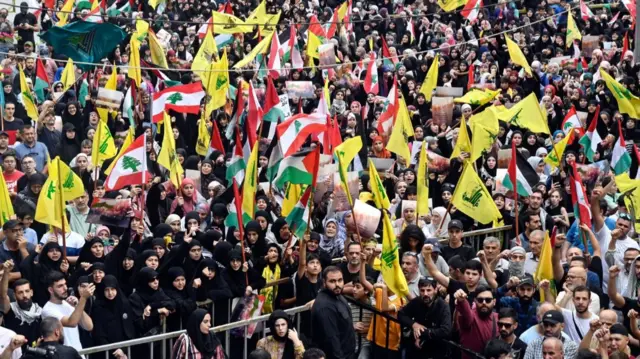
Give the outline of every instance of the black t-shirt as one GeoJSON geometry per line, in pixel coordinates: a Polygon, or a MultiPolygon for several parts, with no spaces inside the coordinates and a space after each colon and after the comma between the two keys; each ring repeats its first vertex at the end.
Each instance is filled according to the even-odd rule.
{"type": "Polygon", "coordinates": [[[3,326],[13,331],[17,334],[22,335],[28,340],[28,344],[30,345],[40,337],[40,325],[41,319],[37,319],[30,324],[25,323],[21,324],[22,322],[19,318],[18,319],[11,308],[8,313],[4,315],[4,322],[3,326]]]}
{"type": "Polygon", "coordinates": [[[448,262],[453,256],[457,255],[461,257],[465,262],[470,260],[476,257],[476,254],[471,246],[463,245],[457,248],[452,248],[447,245],[441,248],[441,254],[446,261],[448,262]]]}
{"type": "Polygon", "coordinates": [[[22,29],[18,26],[22,24],[27,24],[33,26],[37,24],[37,19],[34,14],[28,13],[23,15],[22,13],[17,13],[14,18],[14,27],[21,39],[22,43],[29,41],[34,42],[34,30],[28,29],[22,29]]]}
{"type": "MultiPolygon", "coordinates": [[[[348,268],[348,262],[343,262],[338,266],[341,270],[343,275],[344,284],[352,282],[359,277],[359,272],[351,273],[348,268]]],[[[379,274],[379,272],[375,270],[369,265],[367,263],[366,268],[366,277],[370,278],[371,281],[376,282],[379,274]]]]}
{"type": "Polygon", "coordinates": [[[512,345],[512,349],[513,357],[515,359],[523,359],[528,345],[521,340],[517,338],[516,338],[512,345]]]}
{"type": "Polygon", "coordinates": [[[311,283],[305,274],[299,279],[297,274],[295,275],[296,297],[296,306],[304,305],[311,301],[315,299],[318,293],[323,287],[323,280],[320,278],[318,278],[316,283],[311,283]]]}
{"type": "Polygon", "coordinates": [[[638,301],[637,299],[633,299],[626,297],[624,297],[624,306],[621,308],[615,308],[613,309],[618,309],[622,312],[623,316],[623,322],[625,326],[629,331],[630,327],[630,321],[628,317],[628,314],[631,309],[635,310],[639,312],[640,312],[640,306],[638,305],[638,301]]]}
{"type": "Polygon", "coordinates": [[[3,119],[4,130],[9,131],[18,131],[23,129],[24,127],[24,121],[18,118],[14,118],[13,121],[7,121],[3,119]]]}

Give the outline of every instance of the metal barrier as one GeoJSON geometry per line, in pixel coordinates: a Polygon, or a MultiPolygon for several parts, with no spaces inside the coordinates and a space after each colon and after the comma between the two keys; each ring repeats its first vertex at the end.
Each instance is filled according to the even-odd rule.
{"type": "MultiPolygon", "coordinates": [[[[88,348],[78,352],[83,355],[103,353],[107,359],[114,350],[121,349],[127,353],[128,358],[132,359],[131,354],[132,347],[144,345],[149,345],[149,358],[154,358],[154,345],[161,341],[162,354],[155,357],[165,359],[172,349],[174,340],[187,331],[182,330],[166,333],[166,322],[163,322],[163,333],[156,335],[105,345],[88,348]]],[[[225,336],[224,346],[228,356],[230,348],[230,330],[243,327],[246,334],[247,326],[254,323],[261,323],[268,320],[269,314],[260,316],[252,319],[230,323],[232,310],[232,299],[229,298],[227,308],[227,323],[210,329],[215,333],[224,332],[225,336]]],[[[513,226],[509,225],[500,227],[464,232],[463,239],[477,251],[482,249],[482,243],[483,239],[490,235],[498,237],[502,242],[513,226]]],[[[374,332],[375,334],[375,319],[377,315],[387,318],[387,335],[389,330],[389,317],[392,321],[397,322],[397,320],[386,313],[379,312],[375,308],[363,306],[361,302],[356,304],[362,306],[360,310],[361,315],[363,307],[377,314],[373,316],[374,332]]],[[[289,314],[297,316],[296,321],[299,330],[300,322],[299,313],[310,309],[306,306],[301,306],[284,311],[289,314]]],[[[288,277],[272,283],[267,283],[267,285],[276,285],[288,283],[292,279],[288,277]]],[[[247,340],[245,333],[243,356],[243,358],[247,359],[247,340]]],[[[198,306],[207,306],[213,303],[209,300],[198,303],[198,306]]],[[[215,317],[215,305],[211,305],[211,310],[212,322],[215,317]]],[[[445,244],[449,241],[445,238],[441,238],[440,242],[445,244]]],[[[339,262],[343,259],[339,258],[333,262],[339,262]]],[[[263,330],[261,335],[265,336],[266,332],[263,330]]],[[[458,345],[454,343],[450,345],[458,345]]]]}
{"type": "MultiPolygon", "coordinates": [[[[476,230],[463,232],[463,241],[466,244],[471,246],[477,252],[483,249],[483,241],[486,237],[491,236],[498,238],[504,247],[504,242],[511,239],[508,235],[512,229],[512,225],[507,225],[501,227],[482,229],[476,230]]],[[[441,245],[447,245],[449,241],[448,237],[438,237],[441,245]]]]}

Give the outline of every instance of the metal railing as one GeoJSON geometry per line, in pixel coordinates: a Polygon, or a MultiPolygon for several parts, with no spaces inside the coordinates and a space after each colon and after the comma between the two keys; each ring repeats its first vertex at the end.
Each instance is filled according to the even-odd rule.
{"type": "MultiPolygon", "coordinates": [[[[144,345],[149,345],[149,358],[159,358],[166,359],[172,348],[174,340],[178,338],[185,330],[174,331],[166,333],[166,319],[161,334],[110,344],[83,349],[78,353],[85,355],[103,353],[107,359],[113,351],[120,349],[127,354],[128,358],[132,359],[131,354],[132,348],[144,345]],[[154,345],[161,341],[161,348],[155,348],[161,351],[161,355],[154,356],[154,345]]],[[[252,324],[266,322],[271,314],[263,315],[255,318],[231,323],[232,303],[233,299],[229,299],[227,305],[227,323],[211,328],[212,332],[217,333],[224,332],[225,336],[224,347],[229,357],[231,335],[229,330],[245,327],[243,357],[247,359],[247,344],[246,331],[248,326],[252,324]]],[[[478,250],[482,249],[482,241],[488,236],[495,236],[502,241],[506,239],[506,235],[513,227],[509,225],[505,226],[464,232],[463,237],[466,243],[478,250]]],[[[300,326],[299,313],[309,310],[308,306],[300,306],[291,309],[285,310],[288,314],[297,316],[295,323],[300,326]]],[[[199,307],[211,305],[212,321],[215,316],[215,305],[208,299],[206,302],[197,302],[199,307]]],[[[366,307],[367,310],[371,310],[375,313],[396,322],[397,320],[386,313],[382,313],[371,307],[366,307]]],[[[276,285],[288,283],[292,278],[287,277],[266,285],[276,285]]],[[[446,244],[449,239],[440,237],[440,243],[446,244]]],[[[266,336],[266,331],[262,330],[262,337],[266,336]]],[[[340,257],[333,262],[341,262],[340,257]]]]}
{"type": "MultiPolygon", "coordinates": [[[[131,351],[133,347],[144,345],[149,345],[149,359],[160,358],[166,359],[168,353],[167,348],[167,340],[169,343],[169,353],[173,345],[173,340],[177,339],[181,334],[186,333],[186,329],[177,331],[166,333],[110,344],[88,348],[79,351],[79,355],[87,355],[104,353],[105,358],[109,358],[110,354],[119,349],[126,353],[129,359],[133,359],[131,355],[131,351]],[[158,356],[154,356],[154,347],[156,343],[162,341],[162,353],[158,356]]],[[[243,320],[214,327],[209,330],[214,333],[225,332],[225,349],[229,357],[230,344],[230,330],[238,328],[244,328],[244,352],[243,357],[247,359],[247,327],[252,324],[266,322],[269,318],[271,314],[266,314],[251,319],[243,320]]],[[[297,315],[296,322],[299,323],[299,313],[309,310],[308,306],[298,306],[284,311],[290,315],[297,315]]],[[[266,331],[262,330],[262,337],[266,336],[266,331]]]]}

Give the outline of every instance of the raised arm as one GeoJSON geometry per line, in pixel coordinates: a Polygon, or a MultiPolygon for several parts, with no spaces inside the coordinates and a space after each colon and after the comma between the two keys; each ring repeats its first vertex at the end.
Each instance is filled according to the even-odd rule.
{"type": "Polygon", "coordinates": [[[8,287],[10,274],[14,266],[13,261],[8,259],[3,265],[3,272],[2,279],[0,283],[0,309],[5,314],[9,312],[10,306],[10,299],[8,295],[8,287]]]}
{"type": "Polygon", "coordinates": [[[566,236],[563,234],[556,234],[556,240],[552,255],[552,267],[554,276],[554,280],[558,282],[562,280],[564,276],[564,270],[561,263],[562,254],[563,250],[563,246],[566,240],[566,236]]]}
{"type": "MultiPolygon", "coordinates": [[[[593,257],[598,257],[602,258],[601,251],[601,247],[591,228],[585,224],[580,224],[580,228],[583,234],[586,235],[590,242],[592,246],[593,250],[593,257]]],[[[612,235],[612,240],[609,242],[615,245],[615,241],[613,238],[613,232],[612,235]]],[[[615,246],[614,249],[615,251],[615,246]]]]}
{"type": "Polygon", "coordinates": [[[304,275],[306,270],[307,259],[306,261],[306,247],[307,243],[310,238],[310,234],[308,232],[303,235],[303,238],[300,244],[299,256],[299,260],[297,272],[297,276],[300,280],[304,275]]]}
{"type": "Polygon", "coordinates": [[[88,284],[90,285],[84,288],[79,288],[80,296],[78,303],[70,316],[66,316],[61,318],[60,320],[63,326],[66,327],[74,328],[81,324],[84,329],[90,331],[93,329],[93,324],[90,318],[84,318],[85,315],[84,310],[88,298],[92,296],[95,290],[95,286],[92,284],[88,284]]]}
{"type": "Polygon", "coordinates": [[[480,250],[477,254],[478,257],[482,265],[484,277],[489,285],[494,290],[498,288],[498,284],[496,280],[495,279],[495,275],[492,269],[490,264],[488,263],[487,259],[483,250],[480,250]]]}
{"type": "Polygon", "coordinates": [[[361,267],[359,273],[359,279],[360,283],[364,286],[365,290],[371,293],[374,289],[374,285],[370,283],[366,277],[366,266],[367,264],[364,259],[365,254],[363,252],[362,254],[361,267]]]}
{"type": "Polygon", "coordinates": [[[604,218],[601,213],[600,200],[605,196],[604,189],[600,186],[593,189],[592,195],[590,199],[591,201],[591,210],[594,230],[596,233],[600,231],[604,225],[604,218]]]}
{"type": "Polygon", "coordinates": [[[433,244],[425,244],[422,249],[422,253],[424,264],[430,275],[440,284],[445,287],[448,287],[450,279],[438,270],[435,264],[432,259],[431,254],[433,250],[433,244]]]}
{"type": "Polygon", "coordinates": [[[613,303],[615,307],[620,308],[624,307],[625,301],[624,297],[617,291],[617,284],[616,282],[621,269],[616,265],[609,268],[609,275],[610,277],[608,285],[608,294],[612,303],[613,303]]]}

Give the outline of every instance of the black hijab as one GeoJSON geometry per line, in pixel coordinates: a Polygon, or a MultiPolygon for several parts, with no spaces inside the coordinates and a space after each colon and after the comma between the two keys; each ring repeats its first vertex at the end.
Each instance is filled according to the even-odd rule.
{"type": "Polygon", "coordinates": [[[203,334],[200,329],[201,324],[208,312],[204,309],[197,309],[191,314],[187,323],[187,333],[194,346],[198,349],[202,357],[207,359],[215,357],[217,349],[221,345],[215,334],[210,331],[208,334],[203,334]]]}
{"type": "Polygon", "coordinates": [[[38,257],[38,262],[41,268],[41,273],[48,273],[52,271],[60,271],[60,266],[62,263],[62,255],[58,261],[54,261],[49,258],[47,254],[51,249],[56,249],[62,253],[62,249],[60,245],[56,242],[49,242],[44,245],[38,257]]]}
{"type": "Polygon", "coordinates": [[[282,310],[275,310],[269,318],[268,326],[269,326],[272,336],[276,341],[281,343],[285,343],[284,353],[283,354],[282,359],[295,359],[295,355],[294,346],[293,342],[288,338],[288,333],[283,337],[278,336],[276,330],[275,325],[276,321],[280,319],[284,319],[287,323],[287,328],[290,329],[292,328],[292,323],[290,317],[282,310]]]}
{"type": "Polygon", "coordinates": [[[86,262],[92,264],[98,262],[104,262],[105,256],[103,251],[103,257],[96,257],[91,250],[91,248],[94,244],[99,243],[104,245],[102,241],[99,237],[94,237],[89,241],[85,243],[80,252],[78,258],[77,263],[81,263],[86,262]]]}
{"type": "Polygon", "coordinates": [[[149,283],[158,278],[158,273],[154,270],[150,268],[146,267],[140,271],[136,277],[135,293],[137,293],[144,302],[146,304],[156,301],[156,298],[161,289],[155,290],[150,287],[149,283]]]}

